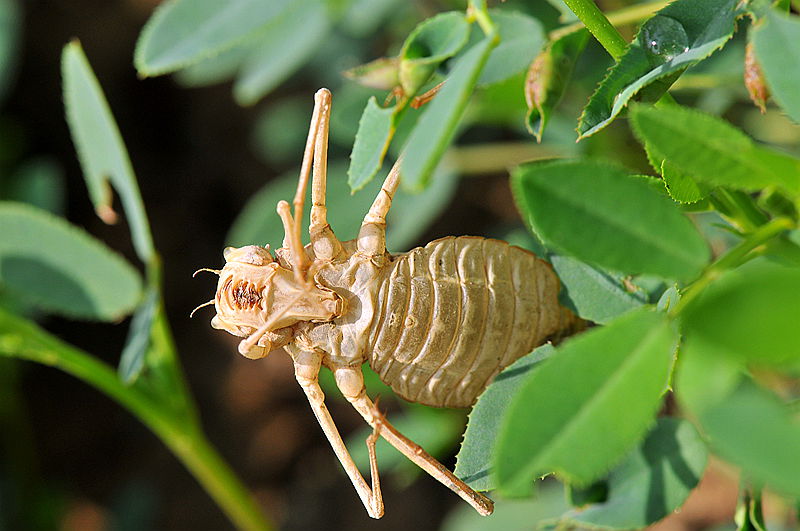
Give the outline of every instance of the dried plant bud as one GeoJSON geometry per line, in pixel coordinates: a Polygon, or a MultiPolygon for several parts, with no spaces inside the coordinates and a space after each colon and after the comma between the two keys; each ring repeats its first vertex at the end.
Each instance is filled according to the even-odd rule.
{"type": "Polygon", "coordinates": [[[748,43],[745,50],[744,73],[744,82],[751,99],[760,109],[763,114],[766,110],[765,104],[770,95],[760,66],[757,60],[752,43],[748,43]]]}
{"type": "Polygon", "coordinates": [[[540,142],[545,127],[554,108],[558,103],[562,96],[575,64],[588,39],[589,33],[585,29],[567,34],[551,42],[534,60],[529,68],[524,87],[528,111],[526,118],[526,126],[531,134],[540,142]]]}
{"type": "Polygon", "coordinates": [[[399,62],[398,58],[380,58],[364,64],[357,66],[343,72],[344,76],[355,81],[364,86],[381,90],[390,90],[399,85],[399,76],[398,74],[399,62]]]}

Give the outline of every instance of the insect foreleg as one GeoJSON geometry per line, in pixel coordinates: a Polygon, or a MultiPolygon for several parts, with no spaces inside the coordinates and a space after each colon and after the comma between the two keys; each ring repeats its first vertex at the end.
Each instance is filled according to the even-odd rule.
{"type": "Polygon", "coordinates": [[[386,230],[386,218],[399,182],[399,175],[402,158],[401,156],[395,163],[384,182],[370,209],[363,220],[358,237],[358,248],[360,252],[371,256],[382,255],[386,250],[385,234],[386,230]]]}
{"type": "Polygon", "coordinates": [[[370,461],[373,489],[368,485],[353,461],[324,402],[324,394],[318,383],[318,376],[321,365],[319,353],[300,351],[293,353],[296,379],[305,393],[319,424],[323,430],[340,462],[348,475],[368,513],[373,518],[380,518],[384,511],[383,501],[378,478],[377,463],[374,451],[374,436],[370,445],[370,438],[367,443],[370,454],[370,461]]]}
{"type": "Polygon", "coordinates": [[[477,512],[485,516],[493,513],[493,502],[488,498],[472,489],[418,445],[404,436],[386,420],[366,394],[363,378],[360,367],[346,367],[333,370],[337,385],[345,397],[362,416],[368,424],[378,431],[379,435],[418,466],[473,506],[477,512]]]}
{"type": "Polygon", "coordinates": [[[327,220],[326,195],[328,137],[331,107],[331,95],[329,90],[322,88],[315,95],[315,105],[320,108],[319,117],[319,122],[315,140],[312,191],[312,201],[309,230],[311,241],[316,259],[330,260],[336,257],[341,251],[341,244],[333,232],[327,220]]]}

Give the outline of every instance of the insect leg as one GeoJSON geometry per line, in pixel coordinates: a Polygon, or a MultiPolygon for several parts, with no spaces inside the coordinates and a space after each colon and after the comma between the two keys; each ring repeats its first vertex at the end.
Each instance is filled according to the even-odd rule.
{"type": "Polygon", "coordinates": [[[480,514],[486,516],[493,512],[493,502],[482,494],[472,489],[418,445],[403,435],[386,420],[366,394],[362,375],[360,367],[346,367],[333,370],[337,385],[345,397],[362,416],[369,425],[380,432],[378,434],[404,455],[434,478],[457,494],[471,505],[480,514]]]}
{"type": "Polygon", "coordinates": [[[315,105],[320,108],[320,119],[316,134],[313,164],[312,201],[309,230],[310,236],[316,259],[329,260],[337,256],[341,251],[341,244],[333,232],[327,220],[326,195],[327,165],[328,139],[331,104],[331,95],[329,90],[322,88],[315,95],[315,105]]]}
{"type": "MultiPolygon", "coordinates": [[[[297,273],[298,278],[303,277],[309,265],[307,257],[302,247],[301,230],[305,198],[311,167],[323,117],[330,109],[330,92],[326,89],[322,89],[315,94],[315,103],[304,151],[303,159],[299,176],[297,189],[293,200],[294,210],[293,220],[290,216],[291,223],[289,231],[287,228],[283,244],[291,249],[293,264],[297,273]]],[[[279,214],[282,207],[279,202],[279,214]]]]}
{"type": "Polygon", "coordinates": [[[385,233],[386,229],[386,216],[391,206],[393,197],[398,186],[401,161],[402,157],[397,160],[387,176],[370,209],[363,220],[359,233],[357,242],[359,251],[370,256],[381,255],[386,251],[385,233]]]}
{"type": "Polygon", "coordinates": [[[318,376],[321,365],[321,359],[317,353],[300,351],[293,354],[296,378],[305,393],[315,415],[339,460],[355,488],[370,517],[375,518],[381,518],[384,509],[382,496],[379,484],[376,460],[374,456],[374,441],[371,446],[369,438],[367,442],[370,453],[370,460],[373,489],[368,485],[353,461],[324,402],[324,394],[318,383],[318,376]]]}

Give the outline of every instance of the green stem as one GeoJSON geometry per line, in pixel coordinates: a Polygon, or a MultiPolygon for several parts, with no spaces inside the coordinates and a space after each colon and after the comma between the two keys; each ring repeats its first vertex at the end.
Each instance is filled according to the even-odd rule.
{"type": "MultiPolygon", "coordinates": [[[[657,1],[629,6],[618,10],[607,13],[606,17],[609,23],[615,26],[623,26],[635,23],[647,18],[670,3],[667,1],[657,1]]],[[[585,27],[584,22],[577,22],[559,28],[552,31],[549,35],[550,40],[556,40],[568,34],[579,30],[585,27]]]]}
{"type": "Polygon", "coordinates": [[[592,34],[609,53],[615,61],[619,60],[625,52],[628,43],[592,0],[564,0],[565,4],[569,7],[592,34]]]}
{"type": "Polygon", "coordinates": [[[485,35],[486,36],[497,36],[497,31],[494,23],[488,13],[486,0],[470,0],[468,4],[467,13],[468,18],[476,21],[485,35]]]}
{"type": "Polygon", "coordinates": [[[731,249],[724,255],[708,266],[700,277],[685,290],[679,302],[670,313],[673,316],[678,314],[686,307],[716,279],[724,272],[738,266],[749,258],[751,251],[783,232],[794,227],[794,223],[789,218],[777,218],[759,227],[736,246],[731,249]]]}
{"type": "Polygon", "coordinates": [[[714,200],[723,208],[722,212],[741,230],[747,232],[753,231],[768,221],[768,217],[756,206],[752,198],[747,194],[743,192],[735,190],[730,190],[723,187],[720,187],[713,192],[714,200]]]}
{"type": "Polygon", "coordinates": [[[130,411],[154,432],[187,467],[238,528],[256,531],[266,531],[272,529],[250,494],[208,442],[199,426],[190,420],[175,414],[172,409],[163,407],[159,398],[148,393],[139,385],[126,386],[122,384],[115,371],[87,353],[63,342],[49,334],[31,322],[0,309],[0,353],[33,361],[60,369],[88,383],[112,398],[130,411]]]}

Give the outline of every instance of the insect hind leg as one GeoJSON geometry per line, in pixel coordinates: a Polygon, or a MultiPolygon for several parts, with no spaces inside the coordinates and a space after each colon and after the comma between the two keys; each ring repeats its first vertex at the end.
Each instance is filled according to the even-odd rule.
{"type": "Polygon", "coordinates": [[[472,489],[418,445],[403,435],[389,423],[373,402],[367,396],[360,367],[346,367],[333,370],[337,385],[344,396],[374,430],[390,444],[434,478],[457,494],[471,505],[480,514],[486,516],[493,512],[493,502],[482,494],[472,489]]]}

